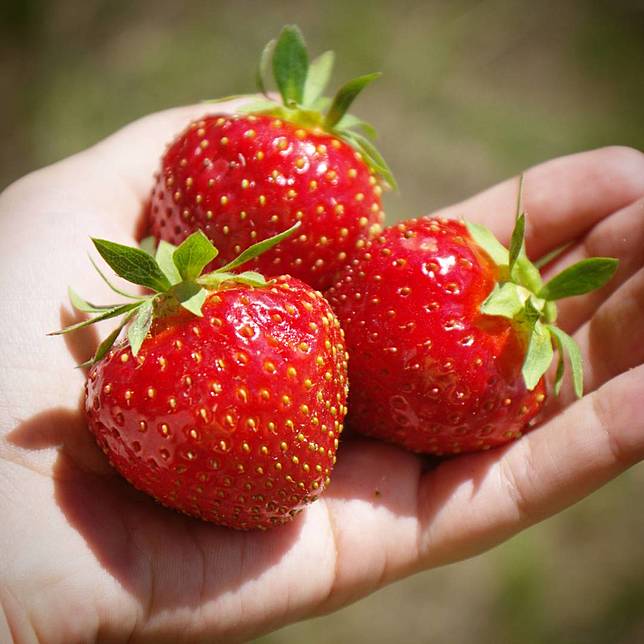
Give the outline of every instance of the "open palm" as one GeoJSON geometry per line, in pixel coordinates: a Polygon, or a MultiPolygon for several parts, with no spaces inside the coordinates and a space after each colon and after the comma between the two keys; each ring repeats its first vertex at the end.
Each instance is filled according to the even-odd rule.
{"type": "MultiPolygon", "coordinates": [[[[11,187],[0,198],[3,328],[0,419],[0,605],[0,635],[11,633],[19,641],[69,642],[95,640],[170,641],[241,640],[299,619],[335,609],[404,575],[482,552],[532,524],[572,504],[644,457],[644,347],[641,317],[644,311],[644,154],[624,148],[608,148],[551,161],[526,172],[524,201],[529,218],[526,250],[535,258],[566,242],[572,243],[553,270],[591,254],[619,257],[618,275],[601,291],[561,304],[560,325],[577,339],[585,357],[587,396],[576,402],[569,388],[551,405],[540,427],[507,448],[435,463],[382,443],[351,438],[342,443],[331,488],[292,523],[265,533],[241,533],[207,524],[164,509],[132,488],[111,470],[85,426],[80,408],[83,373],[72,368],[90,354],[98,341],[97,331],[87,330],[65,340],[46,338],[44,333],[74,320],[65,303],[69,283],[99,301],[105,287],[88,271],[83,249],[89,249],[89,235],[133,243],[153,173],[166,141],[204,109],[203,105],[161,112],[133,124],[88,151],[26,177],[11,187]]],[[[513,224],[516,184],[512,179],[441,213],[484,222],[506,243],[513,224]]]]}

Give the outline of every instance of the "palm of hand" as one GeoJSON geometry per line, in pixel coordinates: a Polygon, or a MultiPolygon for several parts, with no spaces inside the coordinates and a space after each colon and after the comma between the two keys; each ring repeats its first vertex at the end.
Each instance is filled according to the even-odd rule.
{"type": "MultiPolygon", "coordinates": [[[[123,639],[132,632],[140,639],[219,637],[243,638],[346,603],[410,572],[476,554],[578,499],[643,456],[642,403],[636,395],[644,383],[637,303],[644,293],[644,203],[644,162],[637,152],[620,149],[599,151],[551,162],[526,173],[526,206],[533,225],[550,232],[549,239],[528,233],[528,251],[538,256],[566,241],[576,241],[561,262],[567,264],[587,253],[618,256],[622,263],[616,279],[601,292],[573,300],[561,308],[562,327],[575,333],[585,355],[587,390],[596,392],[575,403],[566,391],[540,429],[507,448],[435,464],[390,446],[356,438],[343,441],[331,488],[294,523],[267,533],[240,533],[212,526],[168,511],[137,492],[111,470],[86,429],[78,406],[83,374],[71,367],[89,354],[97,337],[92,330],[63,342],[43,338],[43,332],[71,321],[64,303],[66,286],[73,283],[80,292],[96,293],[96,284],[79,249],[90,235],[129,243],[163,142],[203,108],[187,108],[156,115],[134,125],[91,150],[29,177],[6,192],[1,203],[3,232],[9,337],[3,348],[5,406],[0,451],[0,472],[10,493],[0,497],[6,527],[0,531],[0,562],[7,584],[0,597],[14,629],[32,628],[46,639],[56,632],[62,641],[99,634],[123,639]],[[28,317],[21,311],[26,281],[31,294],[28,317]]],[[[483,221],[506,242],[512,223],[515,184],[510,181],[444,213],[483,221]]]]}

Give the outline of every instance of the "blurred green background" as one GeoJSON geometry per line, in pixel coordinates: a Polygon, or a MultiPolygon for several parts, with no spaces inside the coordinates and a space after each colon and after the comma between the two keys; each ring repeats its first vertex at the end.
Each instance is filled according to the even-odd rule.
{"type": "MultiPolygon", "coordinates": [[[[301,1],[85,1],[4,0],[0,9],[0,188],[31,170],[86,147],[132,119],[166,107],[252,90],[255,65],[260,48],[288,21],[300,24],[315,54],[332,47],[338,56],[335,81],[378,69],[385,76],[360,98],[355,110],[379,127],[381,149],[397,174],[401,193],[387,196],[388,219],[421,214],[464,197],[530,165],[552,157],[607,144],[624,144],[644,149],[644,2],[635,0],[506,2],[444,1],[355,2],[351,0],[301,1]]],[[[635,644],[644,641],[644,510],[638,506],[644,483],[644,466],[639,466],[584,502],[481,557],[403,581],[335,614],[288,627],[259,640],[268,643],[368,642],[531,643],[635,644]]]]}

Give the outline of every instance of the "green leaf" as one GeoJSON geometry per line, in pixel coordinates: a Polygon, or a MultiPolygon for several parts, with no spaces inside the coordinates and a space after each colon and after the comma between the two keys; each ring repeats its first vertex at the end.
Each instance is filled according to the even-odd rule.
{"type": "MultiPolygon", "coordinates": [[[[554,325],[548,325],[548,330],[556,340],[560,353],[562,346],[567,356],[571,367],[574,390],[577,397],[582,397],[583,393],[583,363],[581,353],[579,347],[572,337],[554,325]]],[[[555,390],[557,394],[558,392],[556,388],[557,380],[555,382],[555,390]]],[[[559,375],[559,367],[556,374],[559,375]]]]}
{"type": "Polygon", "coordinates": [[[99,345],[93,357],[81,364],[77,365],[77,368],[83,368],[88,367],[97,362],[103,359],[108,352],[112,347],[120,334],[128,319],[124,319],[122,323],[107,336],[99,345]]]}
{"type": "Polygon", "coordinates": [[[203,317],[202,307],[209,293],[207,289],[203,288],[201,285],[194,282],[182,282],[173,288],[172,293],[182,307],[199,317],[203,317]]]}
{"type": "Polygon", "coordinates": [[[263,275],[257,272],[251,271],[245,271],[235,275],[235,281],[243,283],[250,286],[263,287],[269,283],[263,275]]]}
{"type": "Polygon", "coordinates": [[[68,333],[88,326],[98,322],[116,317],[133,310],[142,305],[142,302],[134,302],[126,304],[119,305],[104,311],[93,318],[80,322],[50,333],[47,335],[59,335],[68,333]]]}
{"type": "Polygon", "coordinates": [[[167,278],[163,273],[154,259],[144,251],[105,240],[92,238],[93,243],[101,256],[117,275],[128,281],[151,289],[162,293],[170,288],[170,284],[167,278]]]}
{"type": "Polygon", "coordinates": [[[181,276],[173,260],[173,254],[177,247],[171,243],[161,240],[157,249],[155,258],[158,265],[169,281],[172,285],[176,284],[182,280],[181,276]]]}
{"type": "Polygon", "coordinates": [[[342,137],[347,141],[358,151],[364,156],[368,165],[377,173],[395,190],[398,188],[397,183],[387,163],[372,142],[360,133],[353,131],[342,131],[342,137]]]}
{"type": "Polygon", "coordinates": [[[538,294],[542,298],[549,300],[555,300],[571,296],[581,295],[601,287],[609,281],[616,271],[619,261],[613,258],[596,257],[583,260],[565,269],[545,284],[538,294]]]}
{"type": "Polygon", "coordinates": [[[534,292],[539,292],[543,284],[539,271],[527,257],[523,251],[517,259],[513,267],[511,278],[528,289],[534,292]]]}
{"type": "Polygon", "coordinates": [[[107,285],[111,290],[120,295],[127,298],[141,301],[142,297],[128,293],[113,285],[110,281],[100,269],[90,255],[89,259],[92,265],[102,279],[107,285]]]}
{"type": "Polygon", "coordinates": [[[324,112],[330,107],[331,103],[331,98],[323,96],[315,100],[312,105],[308,106],[312,109],[318,112],[324,112]]]}
{"type": "Polygon", "coordinates": [[[513,319],[524,309],[524,304],[519,291],[519,287],[515,284],[507,282],[500,286],[496,284],[493,290],[480,307],[482,313],[488,315],[500,316],[513,319]]]}
{"type": "Polygon", "coordinates": [[[139,244],[139,248],[153,257],[155,256],[155,252],[157,244],[155,236],[148,236],[141,240],[139,244]]]}
{"type": "Polygon", "coordinates": [[[262,51],[256,74],[256,82],[257,88],[262,94],[268,98],[268,93],[266,87],[265,80],[268,76],[268,71],[270,66],[270,62],[275,48],[276,41],[272,38],[266,45],[262,51]]]}
{"type": "Polygon", "coordinates": [[[536,268],[540,269],[547,265],[552,261],[558,257],[564,252],[571,246],[573,242],[567,242],[549,252],[534,262],[536,268]]]}
{"type": "Polygon", "coordinates": [[[173,261],[182,278],[188,281],[196,279],[201,273],[205,266],[217,256],[218,251],[206,236],[201,230],[197,230],[184,240],[173,253],[173,261]]]}
{"type": "Polygon", "coordinates": [[[520,255],[525,254],[524,242],[525,224],[525,214],[520,214],[517,219],[512,233],[509,251],[509,270],[511,276],[516,262],[520,255]]]}
{"type": "Polygon", "coordinates": [[[224,266],[213,272],[218,273],[228,272],[249,261],[260,255],[290,236],[300,227],[301,223],[298,221],[290,228],[274,236],[261,241],[247,248],[236,258],[224,266]]]}
{"type": "Polygon", "coordinates": [[[351,128],[361,128],[367,137],[373,140],[377,139],[377,132],[374,126],[347,112],[336,126],[336,131],[340,133],[351,128]]]}
{"type": "Polygon", "coordinates": [[[534,325],[529,341],[528,348],[522,368],[522,373],[526,387],[530,391],[534,389],[543,375],[551,364],[554,355],[551,337],[549,329],[541,322],[537,320],[534,325]]]}
{"type": "Polygon", "coordinates": [[[323,93],[330,79],[334,63],[335,56],[333,51],[327,51],[316,58],[310,65],[304,86],[303,103],[306,106],[312,106],[315,102],[323,93]]]}
{"type": "Polygon", "coordinates": [[[329,130],[333,129],[341,120],[355,99],[366,86],[381,76],[381,72],[374,73],[358,77],[349,81],[340,87],[334,98],[325,118],[324,127],[329,130]]]}
{"type": "Polygon", "coordinates": [[[199,281],[205,286],[215,289],[220,287],[223,282],[232,281],[255,287],[264,287],[269,283],[264,276],[259,273],[251,271],[246,271],[241,273],[221,272],[215,272],[205,276],[199,281]]]}
{"type": "Polygon", "coordinates": [[[268,112],[272,113],[277,111],[280,109],[281,105],[269,99],[259,99],[245,104],[236,110],[239,114],[244,114],[248,113],[257,114],[268,112]]]}
{"type": "Polygon", "coordinates": [[[507,249],[499,242],[491,231],[483,225],[468,221],[464,221],[465,224],[472,238],[491,258],[498,266],[508,265],[509,261],[509,254],[507,249]]]}
{"type": "Polygon", "coordinates": [[[71,304],[76,310],[87,313],[101,313],[109,309],[112,309],[120,305],[96,305],[87,301],[82,298],[70,288],[68,288],[68,294],[71,304]]]}
{"type": "Polygon", "coordinates": [[[237,94],[233,95],[229,95],[213,99],[207,99],[200,101],[200,103],[209,104],[216,104],[226,102],[228,102],[239,99],[247,98],[251,95],[245,94],[237,94]]]}
{"type": "Polygon", "coordinates": [[[285,105],[290,106],[302,103],[309,64],[308,55],[303,37],[298,27],[294,25],[287,25],[282,30],[275,46],[272,61],[274,78],[285,105]]]}
{"type": "Polygon", "coordinates": [[[148,299],[139,307],[134,317],[133,321],[128,330],[127,336],[131,349],[133,355],[136,356],[140,350],[141,346],[147,335],[151,326],[153,318],[153,311],[154,305],[152,299],[148,299]]]}
{"type": "MultiPolygon", "coordinates": [[[[557,335],[556,335],[551,332],[551,335],[555,343],[557,350],[558,358],[556,371],[554,385],[554,392],[557,397],[560,392],[563,379],[564,371],[564,354],[563,347],[557,335]]],[[[552,331],[550,327],[548,328],[552,331]]]]}

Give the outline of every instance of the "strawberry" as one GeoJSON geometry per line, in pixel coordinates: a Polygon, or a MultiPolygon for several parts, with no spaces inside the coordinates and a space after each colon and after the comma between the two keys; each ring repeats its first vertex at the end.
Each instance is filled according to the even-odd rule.
{"type": "Polygon", "coordinates": [[[595,257],[570,267],[544,285],[537,268],[526,258],[523,241],[524,214],[519,216],[509,253],[486,228],[475,224],[436,218],[422,218],[399,223],[368,243],[327,295],[347,334],[347,345],[351,357],[348,425],[361,433],[394,442],[414,451],[440,455],[482,450],[508,443],[530,428],[547,395],[543,375],[553,359],[553,341],[560,354],[555,388],[558,393],[563,373],[563,352],[569,356],[576,393],[581,396],[583,384],[580,353],[573,340],[555,325],[555,299],[584,293],[605,283],[616,269],[616,260],[595,257]]]}
{"type": "MultiPolygon", "coordinates": [[[[297,27],[285,27],[276,43],[269,43],[262,56],[261,71],[272,57],[275,80],[281,94],[281,104],[268,98],[249,104],[241,114],[212,113],[190,124],[169,146],[162,159],[148,209],[150,232],[157,238],[177,244],[200,228],[221,251],[211,268],[225,264],[255,240],[269,237],[301,220],[300,234],[254,260],[253,267],[266,275],[288,273],[320,289],[330,286],[347,256],[379,230],[384,218],[381,199],[383,181],[393,184],[391,173],[372,143],[356,127],[373,136],[373,128],[346,111],[361,90],[380,74],[364,75],[345,84],[331,102],[320,96],[329,78],[333,61],[332,51],[322,55],[309,66],[307,50],[297,27]]],[[[259,72],[261,90],[265,93],[263,82],[264,70],[259,72]]]]}
{"type": "Polygon", "coordinates": [[[322,295],[296,279],[282,275],[267,283],[257,272],[235,274],[228,272],[276,240],[256,245],[230,265],[212,273],[199,275],[216,254],[211,243],[198,231],[176,248],[163,241],[155,259],[143,251],[100,240],[93,240],[98,252],[118,274],[155,292],[118,307],[99,308],[72,294],[72,302],[81,310],[100,314],[65,331],[122,313],[131,320],[127,341],[111,346],[123,325],[100,347],[91,365],[86,385],[85,407],[90,430],[114,467],[132,484],[167,506],[214,523],[239,529],[268,528],[288,521],[328,486],[346,410],[346,355],[339,323],[322,295]]]}

